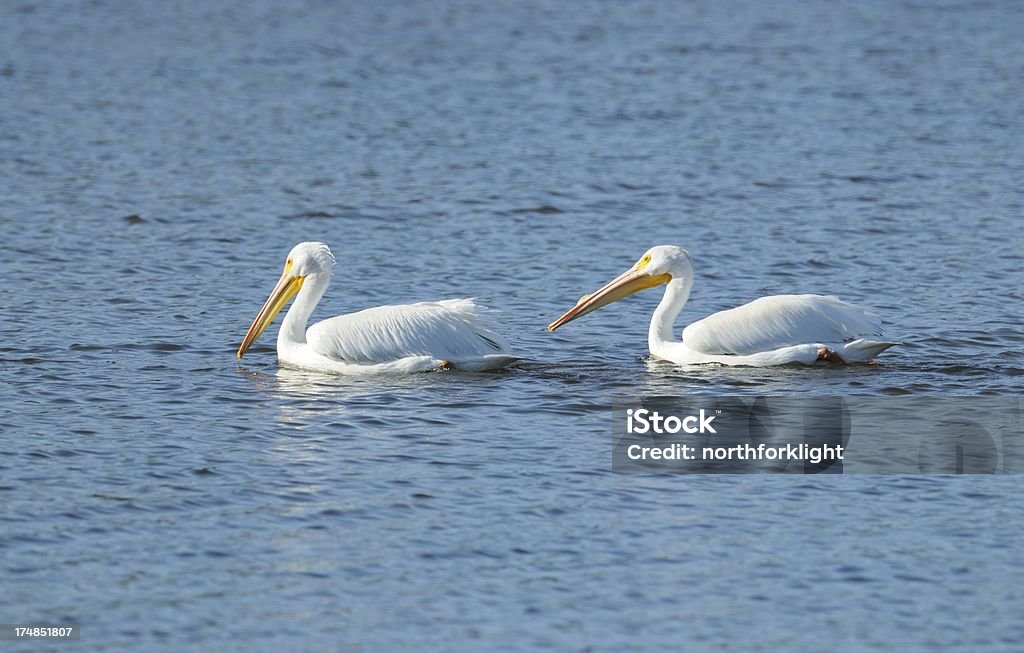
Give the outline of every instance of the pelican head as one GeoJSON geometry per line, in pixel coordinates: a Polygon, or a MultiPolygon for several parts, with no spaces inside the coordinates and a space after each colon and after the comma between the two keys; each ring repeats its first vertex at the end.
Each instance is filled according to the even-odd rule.
{"type": "Polygon", "coordinates": [[[581,297],[577,304],[547,327],[549,331],[553,331],[565,324],[611,303],[645,289],[668,283],[674,279],[685,279],[692,278],[692,263],[686,250],[677,246],[661,245],[650,249],[629,269],[595,292],[581,297]]]}
{"type": "Polygon", "coordinates": [[[329,275],[335,259],[327,245],[321,242],[303,242],[292,248],[287,257],[282,275],[247,332],[236,354],[238,360],[242,357],[255,340],[259,338],[283,307],[298,293],[307,277],[324,274],[329,275]]]}

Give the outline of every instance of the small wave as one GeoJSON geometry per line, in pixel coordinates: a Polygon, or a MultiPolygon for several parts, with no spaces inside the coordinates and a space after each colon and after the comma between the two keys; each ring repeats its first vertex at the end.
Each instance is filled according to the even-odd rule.
{"type": "Polygon", "coordinates": [[[516,208],[511,210],[511,213],[516,214],[536,213],[541,214],[557,214],[564,213],[563,210],[553,205],[546,204],[535,207],[516,208]]]}

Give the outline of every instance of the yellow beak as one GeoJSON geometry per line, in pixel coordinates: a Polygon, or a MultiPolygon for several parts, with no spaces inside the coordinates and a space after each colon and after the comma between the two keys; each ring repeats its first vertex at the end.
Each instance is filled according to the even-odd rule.
{"type": "Polygon", "coordinates": [[[291,265],[287,265],[284,272],[248,330],[236,354],[237,359],[241,359],[245,353],[255,340],[259,338],[283,307],[296,295],[303,285],[304,277],[295,276],[291,274],[291,265]]]}
{"type": "Polygon", "coordinates": [[[548,330],[552,332],[563,325],[607,305],[637,292],[669,282],[672,278],[670,274],[651,275],[634,267],[619,276],[592,294],[583,296],[575,306],[549,325],[548,330]]]}

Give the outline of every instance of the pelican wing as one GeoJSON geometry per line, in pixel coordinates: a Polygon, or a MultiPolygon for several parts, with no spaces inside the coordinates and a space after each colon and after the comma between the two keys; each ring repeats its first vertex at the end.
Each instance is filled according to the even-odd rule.
{"type": "Polygon", "coordinates": [[[878,316],[831,296],[807,294],[803,295],[782,295],[763,297],[739,307],[715,313],[686,327],[683,331],[683,340],[689,348],[707,354],[748,355],[800,344],[823,344],[847,342],[862,337],[883,335],[883,330],[878,316]]]}
{"type": "Polygon", "coordinates": [[[352,363],[382,363],[412,356],[429,355],[438,358],[457,361],[497,354],[509,354],[508,346],[501,337],[481,326],[478,317],[479,309],[470,298],[377,307],[328,319],[313,325],[307,331],[307,341],[316,352],[328,357],[352,363]]]}

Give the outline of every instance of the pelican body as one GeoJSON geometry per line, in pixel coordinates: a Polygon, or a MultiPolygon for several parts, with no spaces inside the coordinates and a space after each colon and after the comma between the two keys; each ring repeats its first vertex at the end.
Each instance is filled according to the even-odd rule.
{"type": "Polygon", "coordinates": [[[550,331],[624,297],[651,287],[666,285],[665,293],[651,320],[648,337],[649,350],[653,356],[683,365],[709,363],[729,365],[766,366],[795,363],[812,364],[821,361],[840,363],[869,361],[894,343],[875,339],[884,333],[878,317],[835,297],[811,294],[766,296],[738,307],[713,314],[686,327],[679,341],[673,337],[673,324],[686,303],[693,285],[693,264],[687,251],[677,246],[656,246],[647,251],[634,266],[592,294],[582,297],[576,305],[548,326],[550,331]]]}
{"type": "Polygon", "coordinates": [[[281,277],[245,335],[236,355],[239,360],[291,298],[296,299],[284,317],[277,339],[278,360],[286,366],[320,372],[348,374],[391,372],[415,372],[453,368],[472,371],[496,370],[517,359],[501,337],[480,325],[477,307],[471,298],[376,307],[327,319],[306,328],[310,315],[329,285],[335,259],[327,245],[319,242],[304,242],[295,246],[289,254],[281,277]]]}

